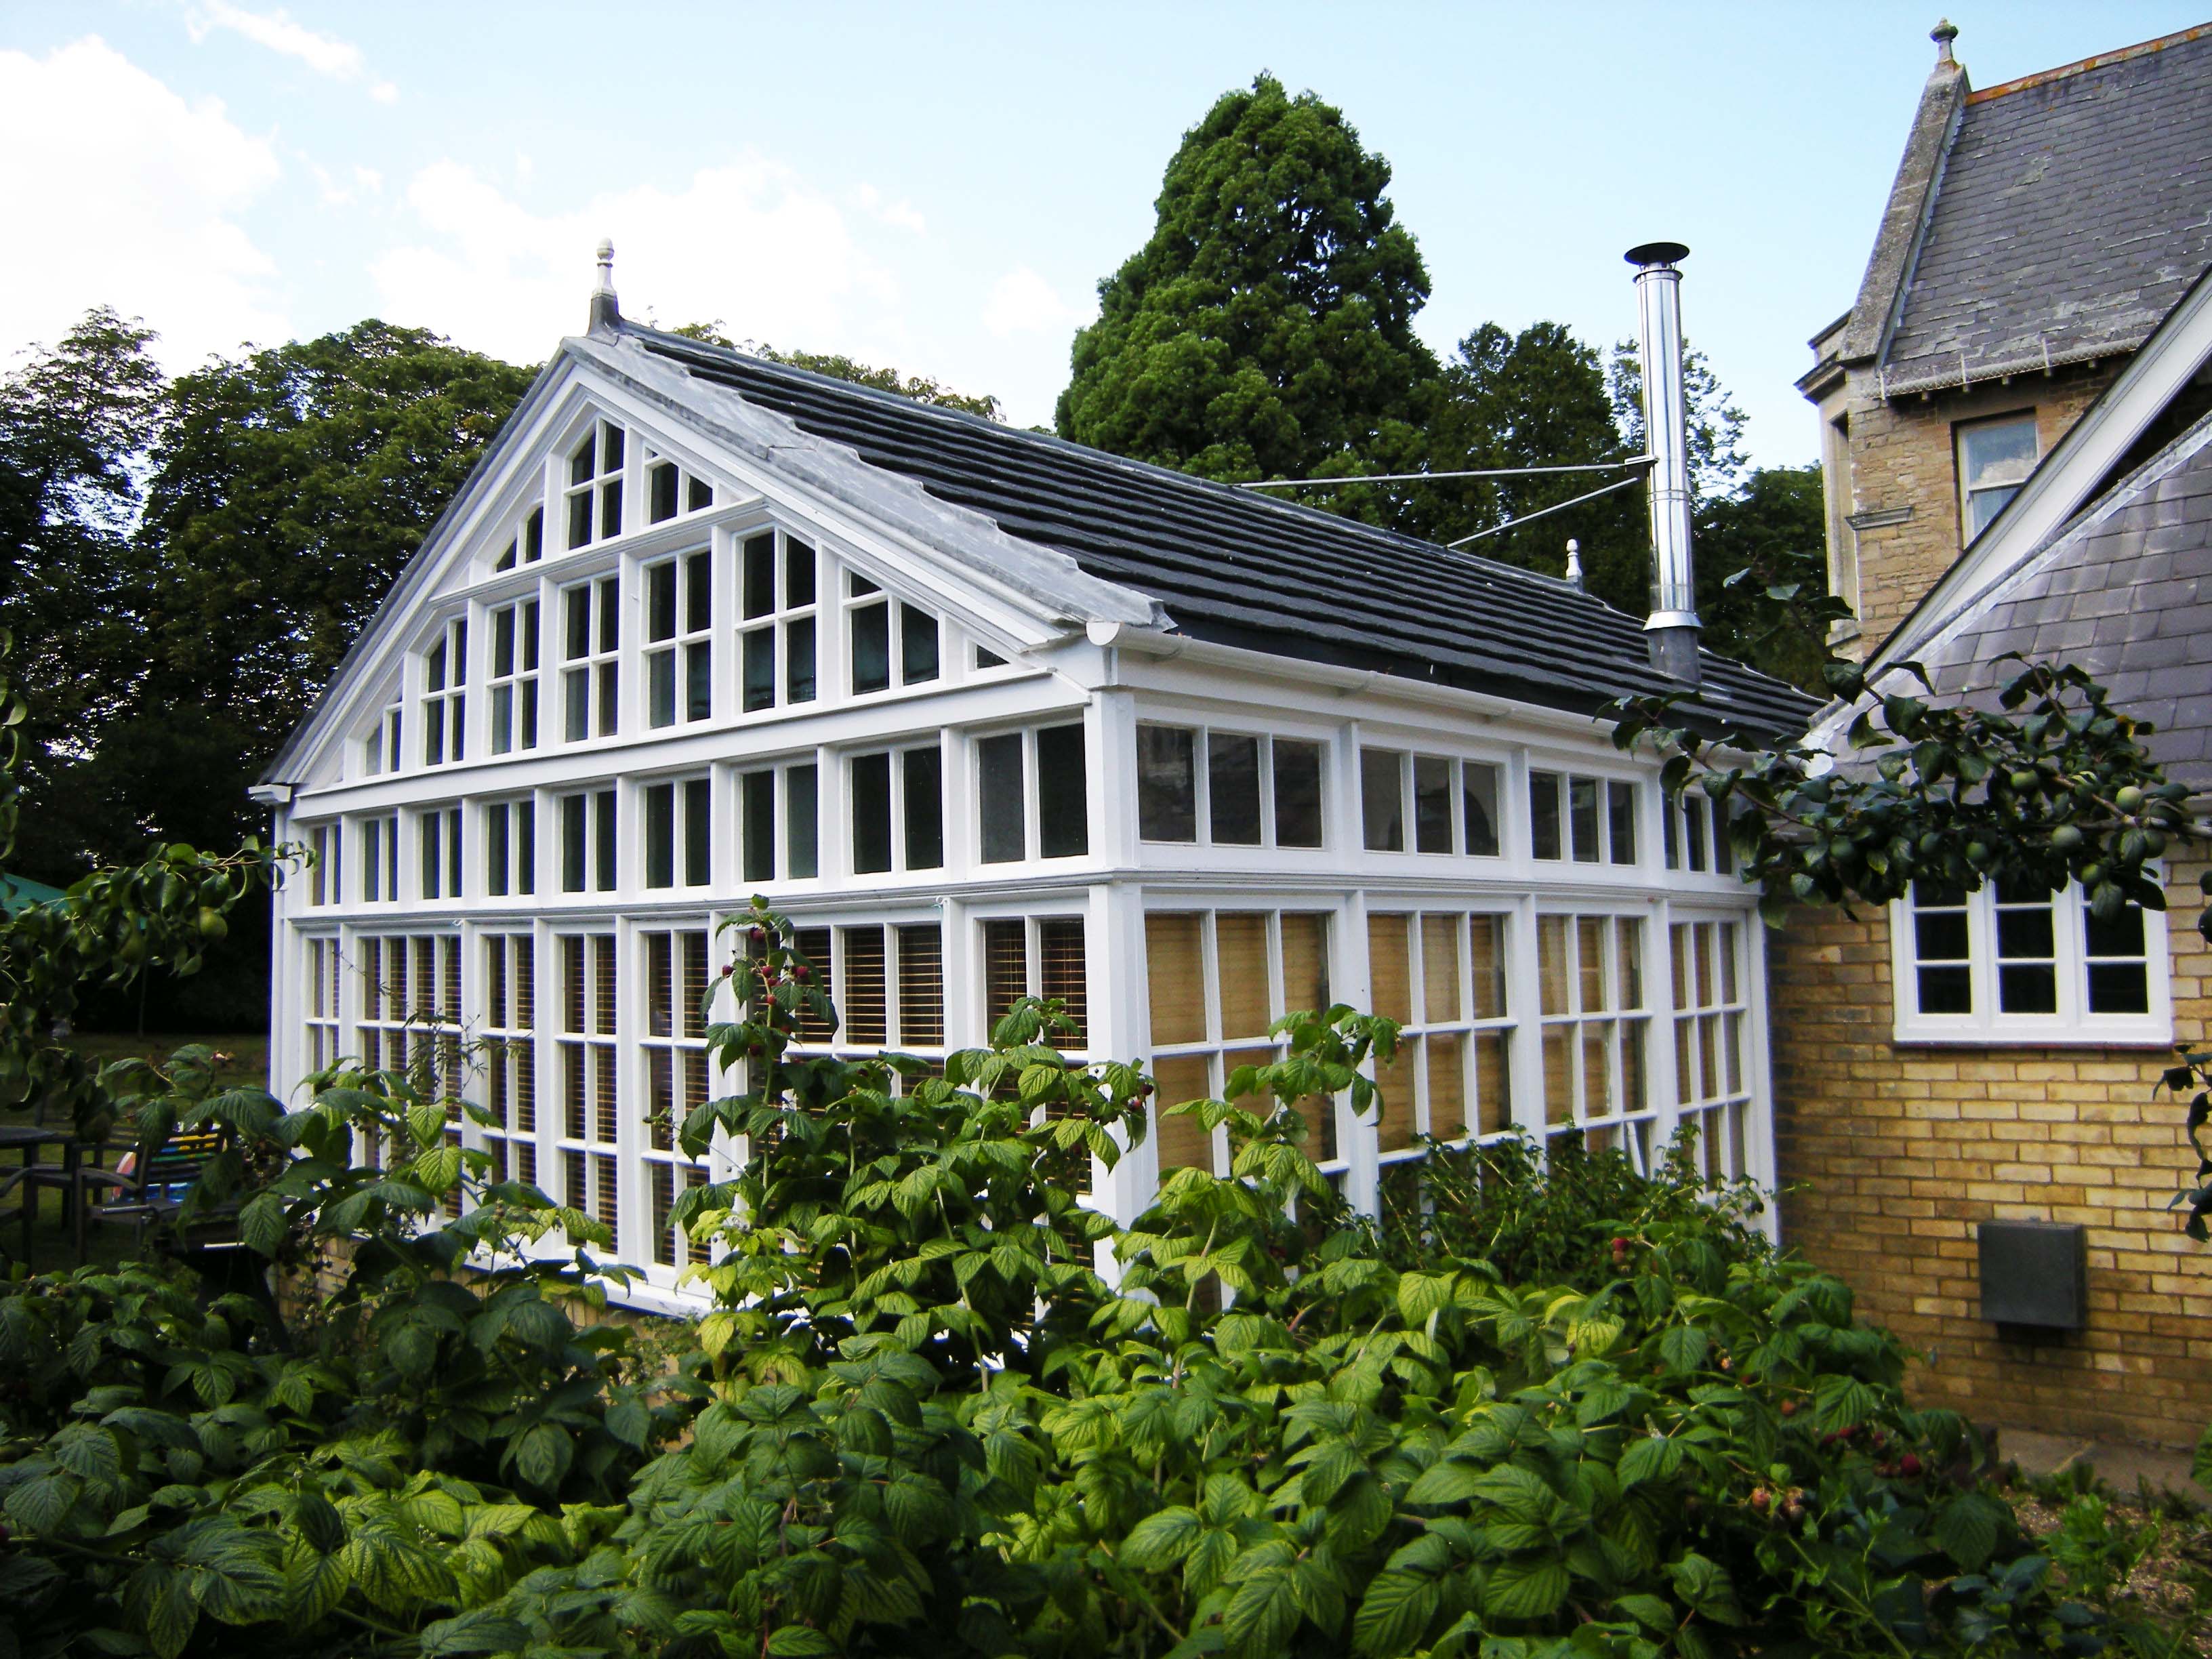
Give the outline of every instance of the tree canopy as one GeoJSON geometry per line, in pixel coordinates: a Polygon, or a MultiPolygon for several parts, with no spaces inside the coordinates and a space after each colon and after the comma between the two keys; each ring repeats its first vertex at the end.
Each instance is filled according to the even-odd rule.
{"type": "Polygon", "coordinates": [[[1057,404],[1056,426],[1062,435],[1115,453],[1219,478],[1303,477],[1323,471],[1364,471],[1361,458],[1396,441],[1416,418],[1416,389],[1434,376],[1433,358],[1412,330],[1430,285],[1418,248],[1385,197],[1391,170],[1382,156],[1365,150],[1343,113],[1308,92],[1291,98],[1275,77],[1261,74],[1249,88],[1225,94],[1186,136],[1166,168],[1152,238],[1099,288],[1101,317],[1076,335],[1071,383],[1057,404]]]}

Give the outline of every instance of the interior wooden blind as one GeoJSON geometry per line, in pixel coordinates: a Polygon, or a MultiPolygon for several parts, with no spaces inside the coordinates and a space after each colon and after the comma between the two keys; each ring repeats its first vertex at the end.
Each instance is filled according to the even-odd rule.
{"type": "Polygon", "coordinates": [[[1409,918],[1401,915],[1370,915],[1369,918],[1369,945],[1370,982],[1374,1014],[1404,1024],[1412,1022],[1409,918]]]}
{"type": "Polygon", "coordinates": [[[1264,913],[1220,913],[1215,916],[1217,976],[1221,1018],[1221,1036],[1231,1041],[1263,1037],[1274,1013],[1267,946],[1267,917],[1264,913]]]}
{"type": "Polygon", "coordinates": [[[1207,1058],[1201,1054],[1156,1059],[1152,1070],[1158,1090],[1153,1100],[1152,1130],[1157,1140],[1158,1166],[1164,1176],[1176,1168],[1194,1167],[1212,1170],[1214,1165],[1212,1138],[1194,1115],[1167,1116],[1164,1109],[1188,1100],[1209,1097],[1211,1091],[1207,1058]]]}
{"type": "Polygon", "coordinates": [[[1083,1047],[1087,1040],[1087,968],[1085,924],[1081,918],[1054,918],[1038,924],[1039,994],[1047,1000],[1059,999],[1074,1030],[1061,1039],[1061,1047],[1083,1047]]]}
{"type": "MultiPolygon", "coordinates": [[[[834,979],[832,952],[832,930],[825,927],[797,929],[793,939],[796,948],[809,960],[811,981],[835,1006],[837,992],[834,979]]],[[[826,1043],[833,1038],[834,1024],[811,1011],[803,1002],[796,1024],[797,1041],[805,1043],[826,1043]]]]}
{"type": "Polygon", "coordinates": [[[1280,917],[1285,1005],[1278,1013],[1325,1011],[1331,1003],[1328,963],[1328,915],[1323,913],[1286,913],[1280,917]]]}
{"type": "Polygon", "coordinates": [[[879,926],[843,928],[841,1012],[842,1018],[842,1040],[847,1043],[879,1048],[889,1041],[887,967],[884,928],[879,926]]]}
{"type": "Polygon", "coordinates": [[[1011,1011],[1015,1002],[1028,993],[1027,923],[1018,919],[987,921],[983,924],[985,1011],[987,1032],[1011,1011]]]}
{"type": "Polygon", "coordinates": [[[899,987],[899,1042],[917,1046],[939,1046],[945,1042],[945,1012],[941,931],[935,924],[901,926],[897,930],[899,987]]]}
{"type": "Polygon", "coordinates": [[[1146,915],[1146,955],[1152,1043],[1158,1045],[1200,1042],[1207,1039],[1206,990],[1203,975],[1202,916],[1196,914],[1154,912],[1146,915]]]}

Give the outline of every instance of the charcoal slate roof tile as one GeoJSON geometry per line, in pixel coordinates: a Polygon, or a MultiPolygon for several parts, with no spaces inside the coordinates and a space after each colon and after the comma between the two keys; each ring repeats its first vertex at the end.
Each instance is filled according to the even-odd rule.
{"type": "MultiPolygon", "coordinates": [[[[1369,668],[1574,712],[1596,714],[1612,699],[1680,690],[1650,666],[1643,622],[1555,579],[1200,478],[626,323],[622,333],[700,379],[789,419],[809,435],[849,447],[866,462],[917,481],[939,500],[980,513],[1008,534],[1065,552],[1084,572],[1156,599],[1185,635],[1284,656],[1369,668]]],[[[1707,651],[1696,708],[1706,720],[1782,737],[1802,732],[1818,705],[1795,688],[1707,651]]]]}
{"type": "Polygon", "coordinates": [[[2046,343],[2054,362],[2138,345],[2212,260],[2212,30],[2191,30],[2157,46],[1970,94],[1950,145],[1884,363],[1892,380],[1911,382],[1964,366],[1970,376],[2039,361],[2046,343]]]}
{"type": "Polygon", "coordinates": [[[2207,416],[2056,533],[2012,577],[1947,628],[1921,656],[1941,694],[1987,702],[2014,665],[1997,665],[1996,658],[2017,647],[2018,629],[2007,623],[2032,602],[2039,619],[2032,655],[2057,652],[2107,687],[2117,707],[2159,726],[2148,745],[2172,775],[2201,788],[2212,787],[2212,677],[2203,665],[2212,660],[2212,519],[2194,510],[2212,499],[2212,416],[2207,416]],[[2105,613],[2097,588],[2068,592],[2069,574],[2101,567],[2136,607],[2124,619],[2105,613]]]}

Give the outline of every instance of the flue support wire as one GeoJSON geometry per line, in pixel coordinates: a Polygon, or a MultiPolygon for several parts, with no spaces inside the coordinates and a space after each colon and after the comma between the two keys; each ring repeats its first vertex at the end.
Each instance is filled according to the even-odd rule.
{"type": "Polygon", "coordinates": [[[1447,546],[1455,549],[1481,539],[1499,534],[1613,492],[1641,483],[1640,477],[1632,477],[1602,486],[1599,489],[1449,543],[1447,546]]]}

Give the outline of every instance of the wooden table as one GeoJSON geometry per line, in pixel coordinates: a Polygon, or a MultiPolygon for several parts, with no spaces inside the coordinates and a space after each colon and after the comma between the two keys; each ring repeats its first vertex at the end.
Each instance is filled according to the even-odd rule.
{"type": "Polygon", "coordinates": [[[31,1256],[33,1229],[38,1208],[37,1188],[41,1182],[34,1172],[43,1148],[55,1144],[62,1147],[62,1159],[57,1173],[64,1194],[64,1220],[70,1221],[79,1196],[76,1177],[85,1144],[72,1130],[35,1124],[0,1124],[0,1158],[11,1150],[21,1150],[21,1169],[10,1182],[27,1188],[22,1200],[23,1236],[22,1260],[27,1264],[31,1256]]]}

